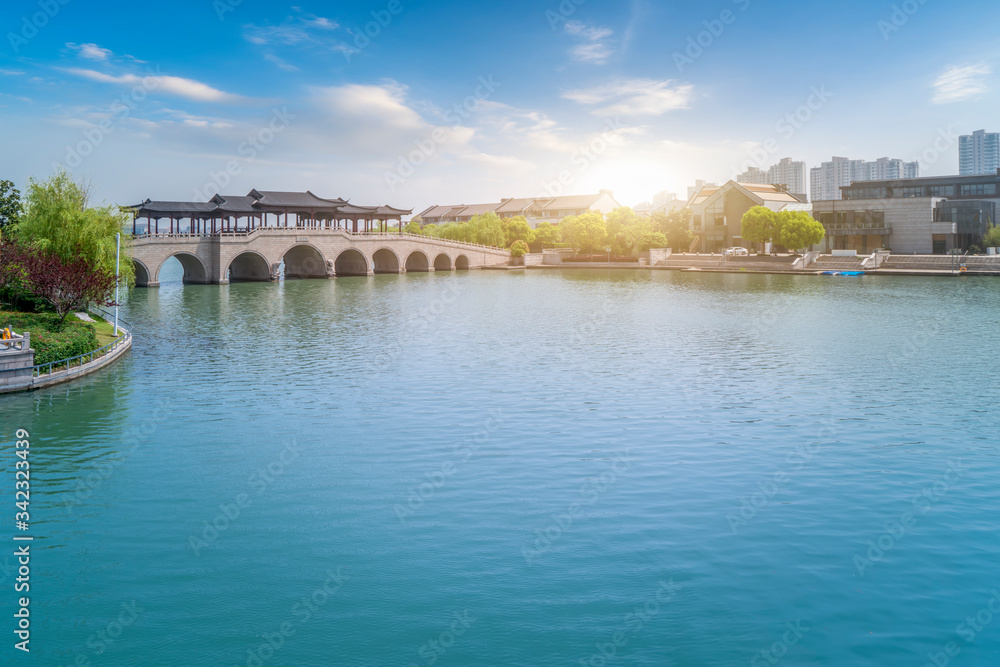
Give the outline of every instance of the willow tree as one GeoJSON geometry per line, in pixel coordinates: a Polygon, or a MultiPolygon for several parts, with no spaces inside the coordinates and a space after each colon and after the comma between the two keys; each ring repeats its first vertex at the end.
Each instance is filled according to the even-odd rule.
{"type": "Polygon", "coordinates": [[[52,253],[68,263],[81,258],[95,271],[114,276],[116,271],[116,234],[121,233],[121,284],[127,287],[135,284],[134,266],[131,260],[129,237],[123,230],[131,217],[125,208],[114,206],[90,207],[89,192],[85,185],[75,182],[66,171],[60,170],[44,183],[30,179],[25,199],[24,212],[13,231],[19,242],[29,245],[45,253],[52,253]]]}

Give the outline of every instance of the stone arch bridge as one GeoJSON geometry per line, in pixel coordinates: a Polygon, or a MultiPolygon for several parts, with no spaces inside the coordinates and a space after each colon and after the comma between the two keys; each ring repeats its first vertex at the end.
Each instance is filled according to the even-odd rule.
{"type": "Polygon", "coordinates": [[[380,273],[395,273],[463,270],[508,265],[511,257],[508,250],[493,247],[403,233],[352,233],[343,229],[299,228],[263,228],[243,232],[204,234],[151,234],[134,237],[132,244],[137,287],[158,287],[162,265],[175,256],[183,266],[185,283],[204,284],[227,284],[231,281],[274,281],[280,279],[282,263],[285,278],[332,278],[340,276],[368,276],[380,273]]]}

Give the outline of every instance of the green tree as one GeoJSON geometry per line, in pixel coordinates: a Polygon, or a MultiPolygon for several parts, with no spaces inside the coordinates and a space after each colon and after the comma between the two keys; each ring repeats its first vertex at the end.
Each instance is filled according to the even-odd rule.
{"type": "Polygon", "coordinates": [[[471,238],[467,241],[484,245],[498,247],[506,247],[503,221],[499,217],[495,212],[489,212],[484,214],[473,216],[467,224],[471,232],[471,238]]]}
{"type": "Polygon", "coordinates": [[[560,226],[553,225],[546,221],[539,224],[533,232],[533,241],[531,245],[534,250],[539,250],[543,248],[547,245],[552,245],[560,242],[561,238],[561,231],[560,226]]]}
{"type": "Polygon", "coordinates": [[[640,240],[639,247],[640,251],[647,251],[656,248],[668,248],[668,241],[666,236],[661,232],[646,232],[640,240]]]}
{"type": "Polygon", "coordinates": [[[420,235],[424,233],[423,229],[419,220],[411,219],[406,225],[404,229],[405,233],[416,234],[420,235]]]}
{"type": "Polygon", "coordinates": [[[518,216],[510,218],[504,219],[503,222],[506,246],[510,246],[516,241],[521,240],[528,244],[532,243],[534,239],[534,234],[524,216],[518,216]]]}
{"type": "Polygon", "coordinates": [[[651,231],[651,223],[649,218],[636,214],[630,207],[621,207],[608,214],[606,222],[607,233],[612,252],[617,255],[635,255],[639,248],[641,238],[647,233],[651,231]]]}
{"type": "Polygon", "coordinates": [[[661,212],[652,215],[650,221],[652,230],[663,233],[667,237],[668,246],[677,252],[685,252],[690,247],[693,237],[689,225],[691,214],[690,210],[686,208],[665,213],[661,212]]]}
{"type": "Polygon", "coordinates": [[[61,170],[45,182],[29,181],[24,212],[19,222],[13,229],[19,241],[55,255],[66,261],[82,259],[96,271],[114,276],[116,269],[116,234],[121,232],[121,281],[124,286],[135,285],[134,266],[130,258],[130,236],[123,232],[126,225],[131,222],[131,216],[127,209],[115,206],[89,207],[89,193],[83,185],[75,182],[66,171],[61,170]]]}
{"type": "Polygon", "coordinates": [[[522,257],[529,252],[529,247],[527,243],[523,240],[517,240],[511,245],[510,249],[512,257],[522,257]]]}
{"type": "Polygon", "coordinates": [[[595,211],[590,211],[578,216],[570,216],[564,219],[561,223],[563,240],[585,254],[591,254],[606,246],[608,238],[605,222],[602,213],[595,211]]]}
{"type": "Polygon", "coordinates": [[[7,180],[0,180],[0,230],[16,224],[19,220],[22,212],[21,194],[11,181],[7,180]]]}
{"type": "Polygon", "coordinates": [[[778,229],[776,241],[790,250],[802,249],[822,241],[825,236],[825,230],[821,224],[804,211],[783,211],[778,214],[778,229]]]}
{"type": "Polygon", "coordinates": [[[983,243],[984,247],[1000,247],[1000,227],[991,225],[983,239],[983,243]]]}
{"type": "Polygon", "coordinates": [[[774,240],[778,229],[778,214],[763,206],[754,206],[743,215],[741,222],[741,238],[751,243],[760,244],[766,243],[774,240]]]}

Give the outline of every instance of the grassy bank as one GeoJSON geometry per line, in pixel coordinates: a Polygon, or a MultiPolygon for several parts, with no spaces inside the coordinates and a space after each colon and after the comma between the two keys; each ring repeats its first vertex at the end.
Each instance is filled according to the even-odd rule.
{"type": "Polygon", "coordinates": [[[28,313],[0,311],[0,328],[9,327],[21,335],[24,331],[30,332],[31,346],[35,351],[34,364],[43,364],[88,353],[114,341],[113,326],[102,321],[95,324],[83,322],[71,314],[67,318],[61,330],[57,329],[59,319],[57,315],[50,313],[28,313]]]}

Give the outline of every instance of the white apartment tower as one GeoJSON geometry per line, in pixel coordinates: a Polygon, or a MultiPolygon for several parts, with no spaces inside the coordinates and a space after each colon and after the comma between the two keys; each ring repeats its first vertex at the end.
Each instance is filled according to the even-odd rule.
{"type": "Polygon", "coordinates": [[[899,179],[919,177],[919,162],[905,162],[899,159],[881,158],[873,162],[869,162],[841,157],[833,157],[831,161],[822,163],[820,167],[810,169],[811,201],[841,200],[841,186],[847,186],[856,181],[899,179]]]}
{"type": "Polygon", "coordinates": [[[751,166],[743,173],[738,175],[735,180],[740,183],[767,185],[777,185],[784,186],[789,193],[807,195],[806,168],[805,162],[794,161],[790,158],[784,158],[778,163],[765,170],[751,166]]]}
{"type": "Polygon", "coordinates": [[[960,175],[971,175],[996,174],[1000,166],[1000,133],[988,133],[983,130],[979,130],[970,135],[961,135],[959,141],[960,175]]]}

